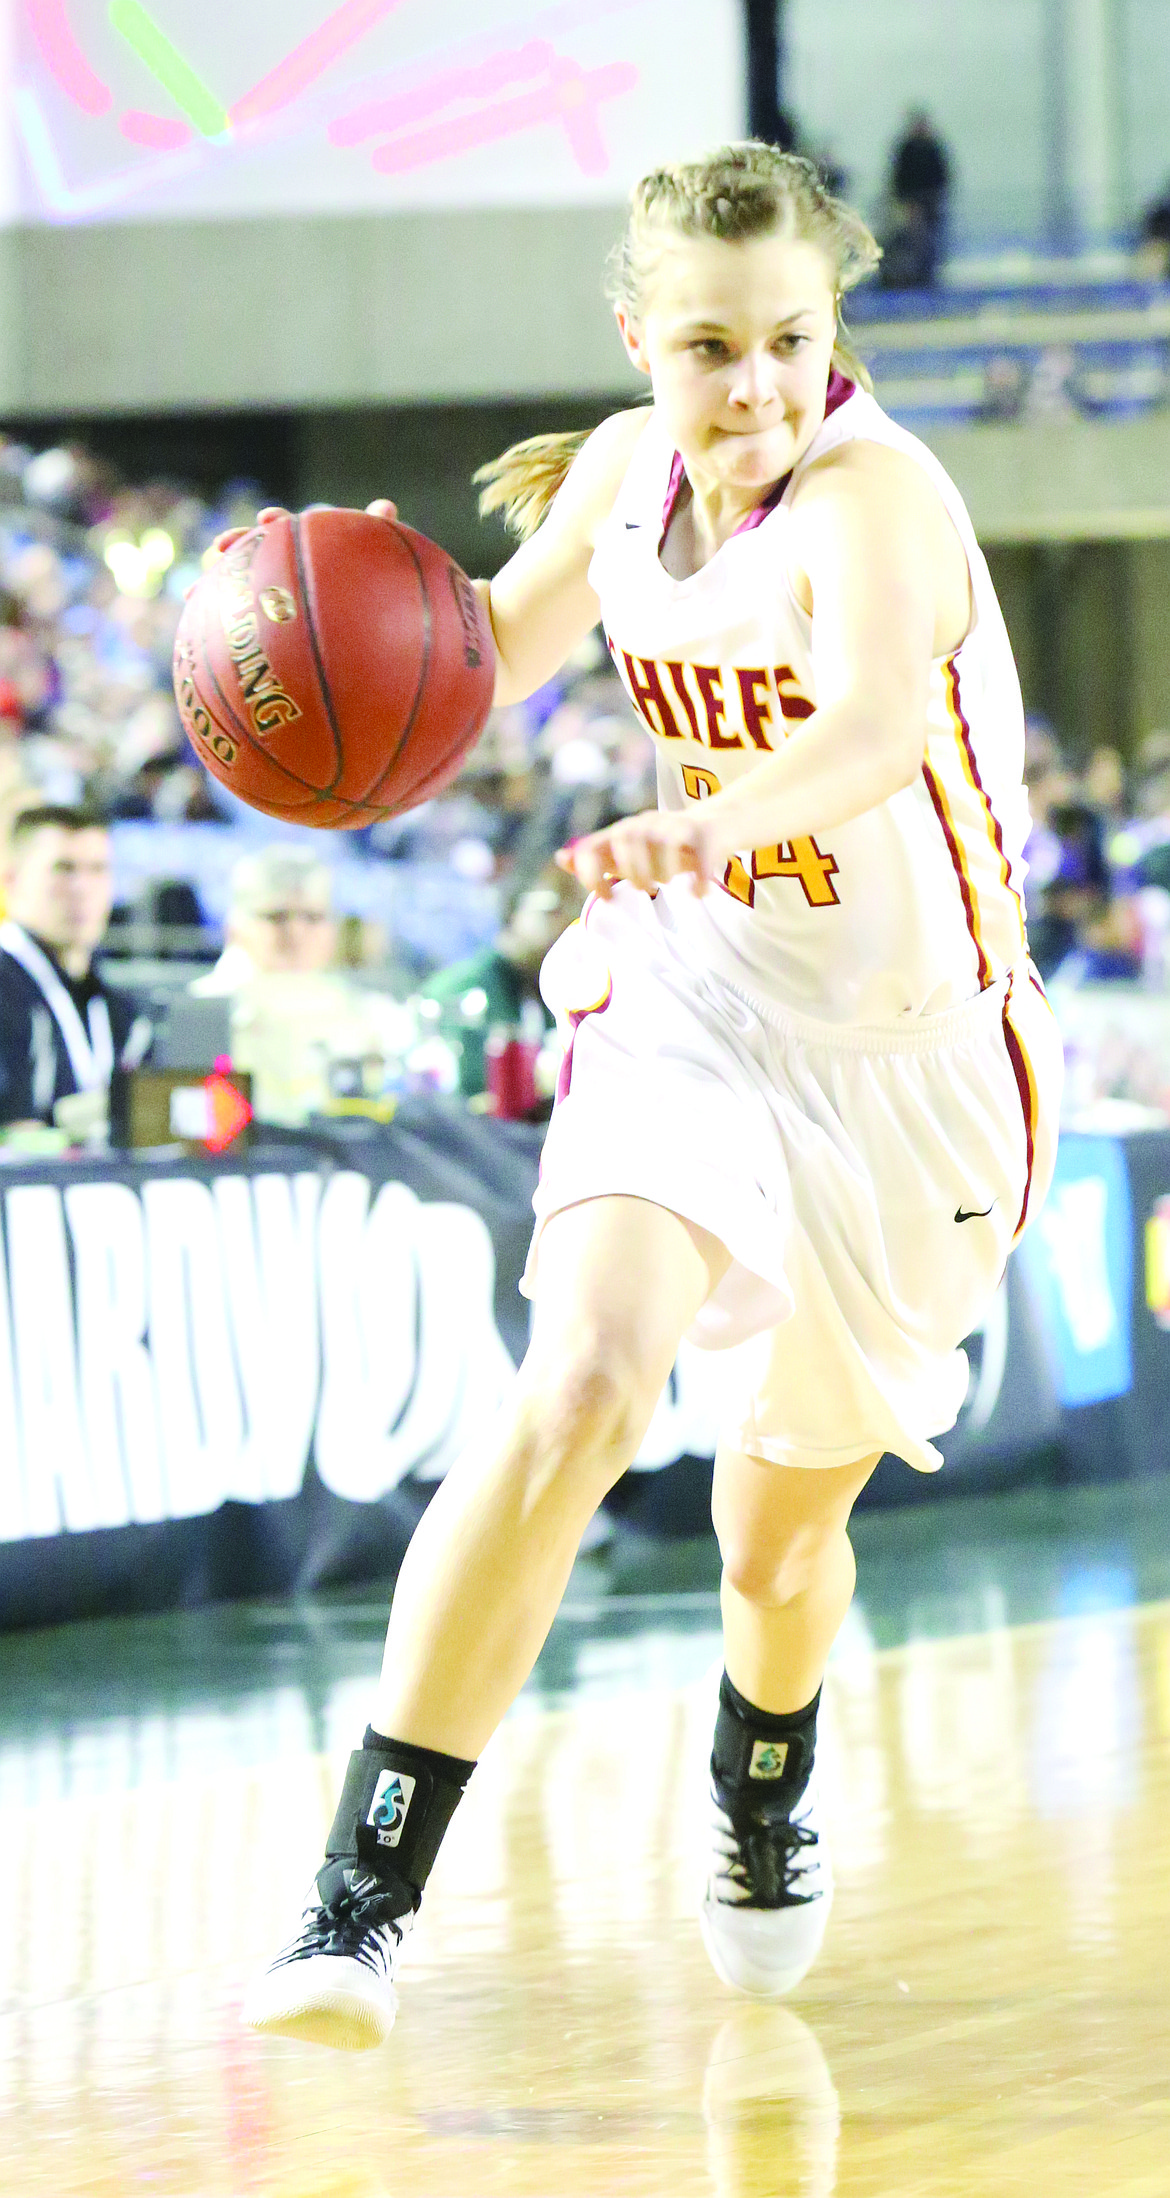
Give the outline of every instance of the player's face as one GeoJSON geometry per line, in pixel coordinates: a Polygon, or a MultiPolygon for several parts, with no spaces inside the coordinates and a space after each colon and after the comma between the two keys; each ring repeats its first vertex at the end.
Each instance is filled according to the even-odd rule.
{"type": "Polygon", "coordinates": [[[112,901],[112,873],[110,836],[101,828],[72,831],[48,824],[19,842],[8,880],[9,914],[59,953],[91,953],[107,928],[112,901]]]}
{"type": "Polygon", "coordinates": [[[784,476],[807,448],[822,421],[836,328],[836,306],[830,266],[819,247],[798,239],[775,235],[739,242],[681,238],[665,241],[641,318],[636,324],[619,308],[619,322],[631,359],[652,377],[656,408],[673,434],[693,486],[717,486],[758,496],[784,476]]]}

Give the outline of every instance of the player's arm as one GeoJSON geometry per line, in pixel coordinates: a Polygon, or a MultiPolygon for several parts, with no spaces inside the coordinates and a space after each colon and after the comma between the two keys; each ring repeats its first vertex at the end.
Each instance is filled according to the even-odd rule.
{"type": "Polygon", "coordinates": [[[852,444],[811,470],[794,504],[792,584],[812,615],[812,649],[817,707],[780,748],[725,790],[681,814],[633,819],[577,844],[565,861],[589,887],[615,872],[645,887],[688,869],[702,879],[717,879],[732,853],[825,833],[876,806],[916,780],[924,759],[931,657],[963,640],[969,618],[969,582],[965,554],[935,487],[914,460],[880,446],[852,444]]]}
{"type": "Polygon", "coordinates": [[[794,587],[812,613],[812,655],[817,708],[774,754],[705,806],[704,823],[717,830],[727,856],[736,850],[826,832],[880,804],[916,779],[924,759],[931,661],[941,632],[944,646],[958,646],[967,628],[969,604],[965,555],[935,488],[914,460],[880,446],[854,444],[811,473],[794,510],[794,587]]]}
{"type": "Polygon", "coordinates": [[[579,451],[543,522],[491,581],[475,582],[490,617],[498,658],[494,705],[504,705],[524,699],[551,678],[598,622],[601,606],[586,577],[597,535],[608,516],[649,414],[644,408],[611,416],[598,427],[579,451]]]}

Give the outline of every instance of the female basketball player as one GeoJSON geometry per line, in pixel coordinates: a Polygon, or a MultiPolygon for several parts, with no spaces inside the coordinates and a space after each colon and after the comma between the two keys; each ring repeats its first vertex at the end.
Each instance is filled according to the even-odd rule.
{"type": "Polygon", "coordinates": [[[816,1958],[832,1898],[813,1775],[817,1708],[825,1661],[853,1593],[849,1511],[883,1450],[929,1472],[965,1389],[960,1339],[977,1324],[1051,1172],[1061,1060],[1054,1023],[1027,960],[1019,888],[1026,819],[1021,701],[1002,617],[960,496],[927,449],[883,416],[840,332],[840,298],[878,256],[870,234],[800,160],[752,143],[644,179],[616,265],[616,318],[629,359],[650,378],[654,405],[613,416],[586,439],[537,438],[491,467],[488,493],[530,537],[484,594],[499,649],[498,702],[525,697],[552,675],[598,619],[658,752],[660,807],[580,842],[561,858],[596,895],[545,965],[545,989],[572,1035],[545,1150],[526,1285],[534,1306],[531,1344],[495,1438],[449,1473],[419,1526],[398,1578],[373,1724],[354,1756],[300,1930],[254,1991],[246,2014],[258,2027],[355,2047],[383,2039],[394,2017],[393,1961],[476,1757],[527,1676],[550,1626],[588,1518],[636,1453],[682,1336],[715,1346],[754,1337],[754,1383],[716,1456],[713,1510],[722,1553],[725,1659],[712,1762],[715,1832],[701,1928],[720,1977],[757,1995],[789,1991],[816,1958]]]}

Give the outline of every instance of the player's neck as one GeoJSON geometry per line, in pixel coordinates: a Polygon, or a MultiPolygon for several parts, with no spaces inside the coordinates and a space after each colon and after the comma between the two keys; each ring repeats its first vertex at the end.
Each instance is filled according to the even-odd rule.
{"type": "Polygon", "coordinates": [[[720,484],[698,488],[685,476],[671,514],[661,553],[662,562],[674,578],[684,578],[704,567],[773,492],[770,488],[743,490],[720,484]]]}

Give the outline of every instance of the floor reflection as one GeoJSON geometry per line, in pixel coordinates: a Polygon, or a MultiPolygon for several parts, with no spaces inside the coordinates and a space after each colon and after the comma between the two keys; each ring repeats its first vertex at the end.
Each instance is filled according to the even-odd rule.
{"type": "Polygon", "coordinates": [[[782,2006],[749,2005],[738,2008],[717,2031],[708,2060],[703,2089],[703,2113],[707,2135],[707,2163],[715,2198],[756,2198],[767,2190],[781,2198],[832,2198],[836,2191],[841,2109],[827,2060],[813,2031],[795,2012],[782,2006]]]}

